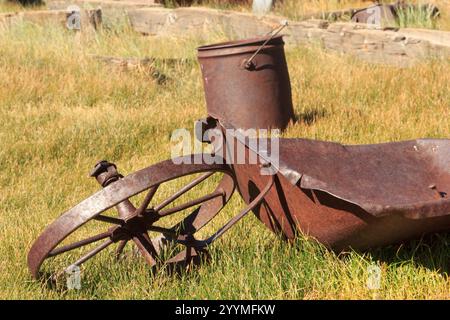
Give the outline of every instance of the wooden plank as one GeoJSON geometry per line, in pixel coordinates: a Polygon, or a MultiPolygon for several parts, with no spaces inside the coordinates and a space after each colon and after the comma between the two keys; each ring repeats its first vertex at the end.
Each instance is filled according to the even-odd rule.
{"type": "Polygon", "coordinates": [[[153,1],[155,0],[49,0],[45,2],[49,8],[55,10],[62,10],[66,8],[71,5],[76,5],[82,8],[95,8],[99,7],[103,9],[122,9],[126,10],[130,9],[145,8],[151,7],[153,8],[162,7],[162,5],[153,1]]]}
{"type": "Polygon", "coordinates": [[[56,23],[64,26],[69,29],[79,30],[80,29],[92,28],[96,29],[101,25],[102,17],[102,13],[100,9],[93,9],[91,10],[80,10],[79,12],[75,12],[66,10],[46,10],[28,11],[20,12],[0,13],[0,25],[7,26],[18,23],[23,23],[23,22],[41,25],[52,23],[56,23]]]}
{"type": "Polygon", "coordinates": [[[279,24],[280,20],[277,16],[271,20],[270,16],[258,17],[253,14],[197,7],[182,7],[177,9],[157,8],[149,8],[133,10],[128,11],[129,20],[133,28],[138,32],[148,35],[168,35],[191,36],[193,35],[201,37],[209,33],[214,32],[224,33],[232,38],[244,38],[253,36],[266,34],[279,24]]]}

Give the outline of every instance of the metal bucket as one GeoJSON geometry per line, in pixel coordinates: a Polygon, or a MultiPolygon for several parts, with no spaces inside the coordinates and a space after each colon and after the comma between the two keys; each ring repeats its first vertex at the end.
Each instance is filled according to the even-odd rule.
{"type": "Polygon", "coordinates": [[[198,57],[202,72],[208,114],[214,118],[224,121],[236,128],[249,129],[278,128],[283,130],[294,117],[292,102],[291,89],[282,36],[276,36],[266,43],[268,37],[257,38],[248,40],[230,42],[198,47],[198,57]]]}

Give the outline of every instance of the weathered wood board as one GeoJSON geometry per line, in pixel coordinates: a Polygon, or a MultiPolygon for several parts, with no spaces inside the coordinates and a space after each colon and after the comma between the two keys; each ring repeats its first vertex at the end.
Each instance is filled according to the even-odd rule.
{"type": "Polygon", "coordinates": [[[48,9],[59,10],[63,10],[72,5],[80,6],[78,7],[88,9],[96,8],[100,7],[104,11],[108,12],[108,11],[121,9],[124,10],[142,8],[154,8],[160,7],[163,5],[154,2],[154,0],[48,0],[46,2],[48,9]]]}
{"type": "Polygon", "coordinates": [[[123,23],[127,18],[127,12],[132,9],[147,8],[156,8],[161,7],[161,4],[155,3],[154,0],[46,0],[47,7],[52,10],[65,10],[70,6],[76,6],[82,9],[91,10],[91,9],[100,8],[102,12],[103,21],[105,25],[115,25],[123,23]]]}
{"type": "Polygon", "coordinates": [[[55,23],[60,24],[69,29],[81,29],[92,28],[97,29],[100,25],[102,21],[102,13],[100,9],[92,9],[88,10],[81,10],[76,13],[79,24],[76,24],[74,12],[69,10],[48,10],[26,11],[20,12],[0,13],[0,25],[7,26],[17,23],[25,22],[37,24],[55,23]]]}

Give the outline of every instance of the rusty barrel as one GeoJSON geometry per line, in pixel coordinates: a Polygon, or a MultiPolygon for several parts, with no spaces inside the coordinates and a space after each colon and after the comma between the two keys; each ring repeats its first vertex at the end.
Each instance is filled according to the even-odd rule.
{"type": "Polygon", "coordinates": [[[249,129],[278,128],[283,130],[294,117],[289,76],[284,50],[284,42],[281,35],[273,38],[264,45],[268,38],[264,37],[246,40],[228,42],[198,47],[198,57],[202,72],[208,114],[214,118],[224,121],[236,128],[249,129]]]}

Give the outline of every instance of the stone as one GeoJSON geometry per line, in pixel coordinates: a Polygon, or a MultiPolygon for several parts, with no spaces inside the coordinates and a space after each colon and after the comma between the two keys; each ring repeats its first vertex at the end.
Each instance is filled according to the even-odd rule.
{"type": "MultiPolygon", "coordinates": [[[[377,26],[360,23],[342,22],[331,23],[325,20],[313,19],[304,21],[289,21],[289,26],[282,31],[286,35],[285,40],[288,47],[303,45],[317,44],[327,50],[352,54],[368,62],[389,64],[402,67],[411,65],[430,56],[445,58],[450,57],[450,32],[436,30],[381,28],[377,26]]],[[[197,7],[172,9],[162,8],[150,8],[128,10],[129,19],[134,29],[143,34],[164,37],[190,37],[194,36],[204,39],[210,32],[218,32],[224,34],[230,40],[250,38],[266,35],[276,28],[286,18],[272,15],[258,16],[247,13],[201,8],[197,7]]]]}

